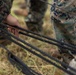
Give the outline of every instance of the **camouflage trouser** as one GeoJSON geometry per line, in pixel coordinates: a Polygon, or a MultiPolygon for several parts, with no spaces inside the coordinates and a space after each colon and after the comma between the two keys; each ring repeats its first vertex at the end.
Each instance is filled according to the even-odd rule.
{"type": "Polygon", "coordinates": [[[60,41],[65,42],[71,44],[76,45],[76,24],[72,24],[66,25],[62,24],[57,20],[54,18],[52,19],[55,31],[56,39],[60,41]]]}
{"type": "MultiPolygon", "coordinates": [[[[43,2],[41,0],[30,0],[30,10],[29,13],[30,13],[30,15],[28,15],[30,20],[29,20],[30,24],[26,20],[27,25],[29,29],[31,28],[31,30],[38,30],[38,31],[41,31],[42,29],[43,20],[42,19],[44,18],[44,14],[45,14],[47,8],[47,4],[43,2]],[[31,15],[31,16],[30,16],[31,15]],[[31,22],[30,21],[31,21],[31,22]]],[[[48,0],[44,0],[46,3],[48,0]]]]}

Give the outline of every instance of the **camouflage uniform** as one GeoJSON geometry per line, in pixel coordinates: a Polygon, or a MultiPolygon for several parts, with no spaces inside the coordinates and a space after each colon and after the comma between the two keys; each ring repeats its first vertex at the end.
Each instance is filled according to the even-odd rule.
{"type": "Polygon", "coordinates": [[[53,13],[53,16],[51,17],[54,22],[54,25],[56,34],[56,38],[61,41],[62,40],[63,41],[67,41],[67,42],[72,44],[76,44],[76,1],[74,0],[54,0],[54,3],[51,9],[53,13]]]}
{"type": "MultiPolygon", "coordinates": [[[[42,28],[43,20],[42,20],[44,16],[45,12],[47,8],[47,4],[43,2],[40,0],[32,0],[28,1],[30,2],[30,9],[28,17],[28,20],[26,22],[29,29],[33,31],[42,31],[42,28]]],[[[46,2],[49,0],[44,0],[46,2]]]]}
{"type": "Polygon", "coordinates": [[[10,12],[10,10],[13,0],[0,0],[0,22],[2,22],[7,16],[10,12]]]}
{"type": "MultiPolygon", "coordinates": [[[[10,10],[12,5],[13,0],[0,0],[0,23],[4,22],[2,23],[4,23],[5,18],[10,14],[10,10]]],[[[2,39],[4,38],[0,36],[1,41],[2,39]]],[[[3,26],[2,28],[4,28],[3,26]]]]}
{"type": "MultiPolygon", "coordinates": [[[[54,2],[51,8],[52,14],[51,18],[54,26],[56,38],[57,40],[71,44],[75,45],[76,47],[76,0],[54,0],[54,2]]],[[[59,49],[59,50],[62,55],[63,59],[65,63],[68,63],[72,60],[70,59],[74,59],[73,58],[68,51],[68,50],[60,48],[59,49]]],[[[76,54],[75,52],[71,51],[72,54],[76,54]]]]}

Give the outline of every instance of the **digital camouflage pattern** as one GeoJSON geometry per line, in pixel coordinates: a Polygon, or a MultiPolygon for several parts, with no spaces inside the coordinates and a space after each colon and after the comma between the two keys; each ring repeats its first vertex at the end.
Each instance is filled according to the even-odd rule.
{"type": "MultiPolygon", "coordinates": [[[[57,40],[71,44],[75,45],[76,47],[76,0],[54,0],[53,4],[51,8],[52,14],[51,18],[53,23],[54,28],[56,37],[57,40]]],[[[63,62],[64,62],[73,67],[74,69],[76,66],[75,67],[76,63],[76,62],[73,61],[75,57],[74,57],[76,54],[76,52],[74,51],[69,51],[66,49],[58,47],[60,48],[58,49],[60,53],[62,58],[63,58],[63,62]]],[[[66,67],[62,65],[65,69],[66,67]]],[[[67,75],[69,74],[64,74],[67,75]]]]}
{"type": "MultiPolygon", "coordinates": [[[[29,22],[26,21],[28,28],[33,31],[35,30],[38,31],[42,31],[42,27],[44,15],[46,11],[47,7],[47,4],[43,2],[40,0],[29,0],[30,4],[30,12],[29,10],[30,15],[28,15],[28,16],[30,20],[27,21],[29,22]],[[31,23],[30,21],[31,19],[31,23]]],[[[44,0],[46,2],[49,0],[44,0]]],[[[26,1],[27,0],[25,0],[25,1],[26,1]]]]}
{"type": "Polygon", "coordinates": [[[13,0],[0,0],[0,22],[4,21],[4,20],[10,12],[10,11],[12,4],[13,0]]]}
{"type": "Polygon", "coordinates": [[[67,42],[72,44],[76,44],[76,0],[54,0],[54,2],[52,6],[51,10],[53,14],[51,18],[52,18],[54,25],[56,36],[56,38],[60,41],[67,41],[67,42]]]}

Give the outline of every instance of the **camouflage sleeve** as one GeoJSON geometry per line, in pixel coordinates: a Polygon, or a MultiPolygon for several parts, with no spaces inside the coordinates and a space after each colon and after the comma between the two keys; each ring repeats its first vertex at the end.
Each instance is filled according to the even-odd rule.
{"type": "Polygon", "coordinates": [[[12,6],[13,0],[3,0],[4,2],[4,4],[5,2],[7,6],[8,4],[9,13],[12,6]]]}
{"type": "Polygon", "coordinates": [[[7,3],[6,4],[4,0],[0,0],[0,23],[4,21],[4,20],[10,12],[9,5],[7,3]]]}
{"type": "Polygon", "coordinates": [[[60,2],[59,2],[56,7],[57,7],[57,10],[62,11],[66,13],[66,12],[70,12],[72,9],[76,9],[76,0],[68,0],[60,2]]]}

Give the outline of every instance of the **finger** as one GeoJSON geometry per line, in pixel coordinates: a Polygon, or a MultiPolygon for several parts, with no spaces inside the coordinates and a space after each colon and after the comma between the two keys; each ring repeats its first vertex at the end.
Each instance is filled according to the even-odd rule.
{"type": "Polygon", "coordinates": [[[7,29],[16,36],[19,37],[19,31],[16,29],[11,27],[7,29]]]}
{"type": "Polygon", "coordinates": [[[11,32],[11,28],[8,28],[8,31],[11,32]]]}
{"type": "Polygon", "coordinates": [[[13,28],[11,28],[11,32],[15,35],[15,29],[13,28]]]}
{"type": "Polygon", "coordinates": [[[14,32],[15,36],[19,37],[19,30],[17,29],[15,29],[15,34],[14,32]]]}

